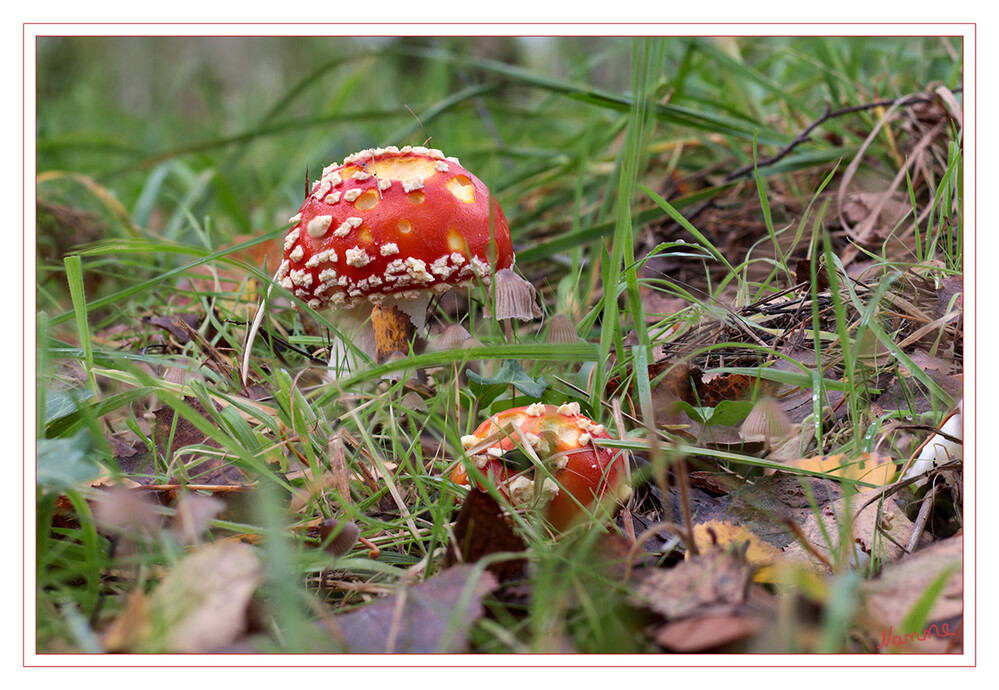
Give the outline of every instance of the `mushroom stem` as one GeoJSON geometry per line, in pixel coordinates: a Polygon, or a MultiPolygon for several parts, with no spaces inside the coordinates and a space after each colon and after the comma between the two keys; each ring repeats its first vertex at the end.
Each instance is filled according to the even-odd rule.
{"type": "Polygon", "coordinates": [[[384,363],[393,353],[398,352],[404,355],[408,354],[409,346],[415,334],[415,325],[409,315],[394,304],[385,304],[374,307],[372,314],[372,323],[375,339],[375,358],[377,363],[384,363]]]}
{"type": "Polygon", "coordinates": [[[330,356],[330,367],[334,370],[336,378],[341,378],[360,371],[365,365],[363,358],[358,357],[357,349],[379,364],[386,362],[395,351],[407,356],[417,330],[426,324],[426,312],[430,298],[429,293],[425,293],[414,299],[401,299],[390,295],[384,298],[377,306],[366,300],[352,308],[340,310],[336,318],[336,324],[341,336],[333,339],[330,356]]]}
{"type": "Polygon", "coordinates": [[[336,326],[338,333],[333,336],[330,346],[329,368],[333,371],[333,379],[344,378],[361,370],[365,364],[364,359],[357,350],[372,359],[376,358],[376,339],[372,321],[373,306],[366,300],[353,307],[340,310],[337,315],[336,326]]]}

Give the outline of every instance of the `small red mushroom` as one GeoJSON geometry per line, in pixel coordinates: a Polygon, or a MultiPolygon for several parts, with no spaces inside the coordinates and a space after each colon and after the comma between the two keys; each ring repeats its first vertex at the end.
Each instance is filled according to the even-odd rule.
{"type": "MultiPolygon", "coordinates": [[[[403,315],[402,324],[422,328],[430,297],[478,281],[488,286],[495,272],[512,267],[515,259],[507,222],[501,209],[484,184],[454,158],[445,157],[439,150],[406,146],[362,151],[347,157],[341,165],[328,166],[301,207],[284,242],[284,258],[274,279],[316,310],[327,307],[343,311],[337,322],[343,332],[371,356],[382,355],[369,328],[362,334],[361,327],[371,319],[373,307],[403,315]]],[[[330,364],[343,355],[334,351],[330,364]]]]}
{"type": "MultiPolygon", "coordinates": [[[[619,452],[595,444],[593,439],[611,439],[602,426],[580,414],[578,402],[557,406],[536,403],[500,412],[484,422],[473,434],[462,438],[465,449],[476,466],[497,488],[515,504],[534,502],[543,505],[543,514],[549,525],[557,531],[564,531],[585,511],[593,511],[608,498],[613,498],[615,503],[627,493],[624,456],[619,452]],[[533,464],[523,472],[503,461],[519,451],[532,455],[550,471],[552,478],[535,471],[533,464]]],[[[451,473],[451,480],[460,485],[471,486],[473,482],[464,466],[460,465],[451,473]]]]}

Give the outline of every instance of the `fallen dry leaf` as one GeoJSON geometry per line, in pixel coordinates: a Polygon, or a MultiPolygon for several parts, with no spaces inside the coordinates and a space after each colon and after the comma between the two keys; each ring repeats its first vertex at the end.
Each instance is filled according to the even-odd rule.
{"type": "Polygon", "coordinates": [[[485,612],[481,600],[499,586],[495,578],[489,571],[478,571],[476,567],[467,565],[450,568],[436,576],[413,586],[402,585],[398,594],[348,613],[329,618],[318,625],[330,636],[332,643],[346,653],[458,653],[467,651],[467,630],[485,612]]]}
{"type": "Polygon", "coordinates": [[[786,559],[810,563],[817,570],[828,570],[828,565],[822,562],[814,553],[820,554],[831,565],[842,563],[857,567],[865,567],[874,556],[882,563],[898,560],[905,551],[900,544],[906,544],[912,530],[912,523],[889,496],[879,501],[882,489],[872,489],[838,500],[823,507],[818,518],[813,512],[801,526],[802,535],[813,548],[809,550],[798,541],[792,543],[783,551],[786,559]],[[841,526],[850,520],[851,534],[847,540],[840,542],[841,526]],[[867,505],[858,515],[856,511],[865,505],[867,505]],[[833,544],[828,543],[826,536],[833,540],[833,544]]]}
{"type": "Polygon", "coordinates": [[[666,621],[652,633],[656,643],[674,652],[690,653],[711,651],[755,635],[774,618],[773,596],[753,582],[754,567],[746,561],[744,547],[724,549],[713,547],[668,569],[660,569],[649,572],[637,587],[631,602],[662,616],[666,621]]]}
{"type": "Polygon", "coordinates": [[[953,650],[960,641],[957,637],[963,615],[963,538],[959,535],[930,545],[886,567],[877,577],[861,585],[865,612],[869,620],[868,631],[880,652],[895,651],[938,653],[953,650]],[[925,639],[905,641],[904,621],[925,592],[941,578],[947,578],[928,615],[923,630],[913,632],[925,639]],[[903,644],[896,644],[895,637],[901,637],[903,644]]]}
{"type": "Polygon", "coordinates": [[[148,598],[140,590],[133,595],[124,613],[116,619],[105,636],[105,646],[108,651],[143,653],[208,653],[231,644],[248,630],[248,609],[252,595],[261,581],[261,565],[254,547],[236,542],[224,542],[200,547],[183,558],[163,579],[148,598]]]}
{"type": "Polygon", "coordinates": [[[699,552],[707,551],[714,546],[723,549],[741,549],[747,563],[757,569],[754,578],[757,582],[770,580],[770,565],[782,557],[782,550],[762,540],[745,527],[721,520],[713,520],[694,525],[694,540],[699,552]]]}
{"type": "Polygon", "coordinates": [[[884,486],[894,480],[898,470],[889,456],[873,453],[863,453],[859,458],[850,459],[844,454],[827,455],[802,458],[785,463],[787,466],[824,473],[831,477],[835,477],[858,481],[875,486],[884,486]]]}
{"type": "Polygon", "coordinates": [[[729,612],[745,603],[752,583],[753,567],[747,563],[741,552],[713,549],[683,561],[670,569],[659,569],[649,572],[637,587],[634,596],[635,603],[669,619],[677,619],[695,615],[709,615],[729,612]]]}
{"type": "MultiPolygon", "coordinates": [[[[526,544],[514,531],[498,503],[484,491],[473,489],[468,493],[454,526],[455,545],[446,552],[444,563],[445,569],[459,561],[455,554],[455,548],[464,563],[474,563],[491,554],[509,552],[521,552],[526,550],[526,544]]],[[[518,578],[526,565],[526,559],[519,558],[493,562],[486,567],[502,583],[518,578]]]]}
{"type": "Polygon", "coordinates": [[[707,615],[695,618],[676,621],[663,626],[655,634],[655,642],[665,648],[677,653],[698,653],[716,649],[749,637],[757,633],[766,622],[763,618],[746,616],[735,613],[707,615]]]}

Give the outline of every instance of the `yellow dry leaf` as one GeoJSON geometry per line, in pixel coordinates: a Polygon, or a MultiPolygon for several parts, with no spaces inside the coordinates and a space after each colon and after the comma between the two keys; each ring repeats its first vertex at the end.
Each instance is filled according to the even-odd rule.
{"type": "Polygon", "coordinates": [[[863,453],[858,459],[850,459],[844,454],[827,455],[802,458],[785,463],[789,467],[819,472],[829,476],[858,481],[875,486],[884,486],[892,482],[897,474],[897,469],[890,456],[873,453],[863,453]]]}
{"type": "Polygon", "coordinates": [[[762,540],[745,527],[724,521],[712,520],[694,526],[694,540],[699,552],[704,552],[714,547],[725,549],[747,543],[745,555],[746,561],[757,568],[754,578],[757,582],[770,581],[771,566],[781,557],[782,550],[762,540]]]}

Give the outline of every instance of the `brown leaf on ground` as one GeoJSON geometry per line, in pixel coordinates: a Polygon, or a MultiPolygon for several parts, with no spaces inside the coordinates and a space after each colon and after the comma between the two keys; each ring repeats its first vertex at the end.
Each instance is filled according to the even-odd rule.
{"type": "Polygon", "coordinates": [[[133,595],[124,613],[115,620],[105,635],[104,642],[107,651],[143,653],[209,653],[230,644],[245,634],[249,627],[248,610],[252,596],[261,580],[261,564],[253,547],[234,541],[200,547],[183,558],[163,579],[148,598],[139,590],[133,595]]]}
{"type": "Polygon", "coordinates": [[[743,548],[722,549],[713,547],[669,569],[659,569],[648,573],[637,587],[632,602],[664,617],[665,623],[653,633],[656,643],[669,650],[684,653],[711,651],[753,636],[774,618],[772,596],[753,582],[754,567],[746,561],[743,548]]]}
{"type": "Polygon", "coordinates": [[[840,499],[822,508],[818,517],[812,513],[800,527],[802,535],[811,548],[798,541],[791,544],[785,549],[785,557],[790,560],[806,562],[819,571],[828,572],[830,564],[837,566],[843,565],[864,568],[873,557],[884,563],[896,561],[903,555],[906,543],[912,531],[912,523],[889,496],[880,501],[883,490],[875,488],[840,499]],[[848,539],[840,542],[841,527],[848,521],[852,529],[848,539]],[[830,546],[827,536],[834,541],[830,546]],[[857,510],[866,505],[858,515],[857,510]]]}
{"type": "MultiPolygon", "coordinates": [[[[795,280],[796,284],[810,286],[812,281],[811,272],[811,261],[808,259],[801,259],[796,263],[795,280]]],[[[823,292],[829,288],[829,277],[825,266],[817,266],[816,273],[816,292],[823,292]]]]}
{"type": "Polygon", "coordinates": [[[780,385],[775,382],[748,375],[733,373],[723,373],[710,377],[703,377],[697,386],[697,397],[701,406],[708,407],[714,407],[723,401],[733,401],[746,400],[756,397],[770,396],[776,393],[780,385]]]}
{"type": "MultiPolygon", "coordinates": [[[[447,550],[444,561],[445,569],[459,562],[454,549],[461,555],[461,562],[472,564],[494,553],[522,552],[526,550],[526,545],[521,537],[516,534],[500,506],[488,493],[478,490],[471,490],[465,500],[454,526],[455,544],[447,550]]],[[[526,559],[518,558],[493,562],[487,568],[501,583],[520,578],[526,565],[526,559]]]]}
{"type": "Polygon", "coordinates": [[[165,316],[143,317],[143,321],[150,324],[164,329],[168,332],[181,343],[185,343],[190,342],[190,329],[196,329],[200,324],[203,319],[202,315],[194,313],[183,313],[165,316]],[[188,328],[182,327],[181,323],[187,324],[188,328]]]}
{"type": "Polygon", "coordinates": [[[372,311],[371,321],[375,334],[376,351],[375,356],[376,362],[381,363],[388,361],[391,356],[397,353],[404,355],[408,354],[415,331],[415,327],[409,315],[394,305],[375,305],[372,311]]]}
{"type": "MultiPolygon", "coordinates": [[[[128,453],[118,445],[119,452],[115,459],[122,473],[130,479],[141,485],[151,485],[165,481],[172,482],[173,477],[161,476],[163,465],[169,463],[179,450],[192,446],[207,446],[218,448],[219,444],[185,418],[176,414],[172,408],[164,407],[156,411],[153,432],[155,451],[150,451],[141,441],[130,447],[133,453],[128,453]]],[[[241,470],[216,455],[201,454],[193,456],[185,455],[185,459],[191,458],[185,472],[187,479],[197,484],[224,486],[244,486],[247,482],[241,470]]],[[[197,399],[189,397],[184,400],[193,410],[206,418],[211,419],[197,399]]]]}
{"type": "Polygon", "coordinates": [[[656,633],[655,640],[657,644],[677,653],[696,653],[714,649],[746,638],[758,632],[762,624],[759,620],[732,614],[714,614],[691,619],[681,620],[664,626],[656,633]]]}
{"type": "MultiPolygon", "coordinates": [[[[648,375],[654,386],[652,391],[658,406],[665,405],[681,401],[693,406],[712,407],[725,400],[744,400],[755,396],[773,395],[780,386],[774,382],[743,374],[727,373],[704,375],[700,369],[689,364],[666,359],[651,363],[648,367],[648,375]]],[[[606,388],[609,397],[619,392],[622,382],[621,377],[614,377],[608,381],[606,388]]]]}
{"type": "Polygon", "coordinates": [[[319,624],[320,629],[329,634],[334,645],[347,653],[398,653],[402,654],[459,653],[467,651],[467,633],[472,624],[484,614],[483,598],[499,586],[491,573],[467,565],[450,568],[436,576],[413,586],[403,586],[396,595],[347,613],[329,618],[319,624]]]}
{"type": "Polygon", "coordinates": [[[959,535],[932,544],[886,567],[877,578],[865,582],[861,585],[868,632],[880,652],[896,651],[926,653],[937,653],[960,650],[963,637],[959,630],[963,617],[963,537],[959,535]],[[903,628],[905,619],[930,587],[940,584],[941,578],[946,578],[921,630],[908,631],[903,628]],[[906,633],[915,634],[906,641],[906,633]]]}
{"type": "Polygon", "coordinates": [[[697,615],[707,615],[730,612],[745,603],[752,583],[754,568],[746,560],[740,551],[713,549],[684,561],[672,568],[649,572],[636,589],[634,596],[636,603],[671,620],[697,615]]]}

